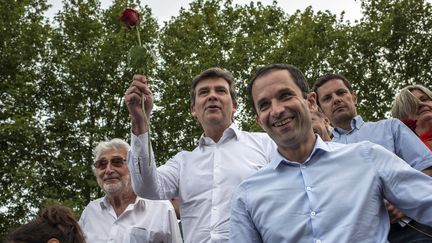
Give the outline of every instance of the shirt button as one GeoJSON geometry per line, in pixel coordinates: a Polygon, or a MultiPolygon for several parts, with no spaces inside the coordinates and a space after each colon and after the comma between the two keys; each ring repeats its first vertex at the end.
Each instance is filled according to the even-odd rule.
{"type": "Polygon", "coordinates": [[[316,240],[315,243],[321,243],[321,240],[316,240]]]}
{"type": "Polygon", "coordinates": [[[306,187],[306,190],[311,191],[311,187],[307,186],[309,187],[306,187]]]}
{"type": "Polygon", "coordinates": [[[302,164],[301,168],[304,169],[307,167],[303,165],[302,164]]]}
{"type": "Polygon", "coordinates": [[[312,216],[315,216],[316,214],[317,213],[313,211],[309,214],[312,216]]]}

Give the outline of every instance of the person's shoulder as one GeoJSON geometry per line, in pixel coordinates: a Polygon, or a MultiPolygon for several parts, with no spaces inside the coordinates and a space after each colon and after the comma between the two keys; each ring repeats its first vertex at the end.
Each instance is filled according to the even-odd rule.
{"type": "Polygon", "coordinates": [[[104,197],[103,197],[90,201],[84,209],[83,213],[91,211],[90,212],[97,210],[96,211],[100,210],[101,206],[102,205],[104,201],[104,197]]]}
{"type": "Polygon", "coordinates": [[[385,118],[387,119],[383,119],[375,121],[369,121],[364,124],[366,124],[372,126],[384,126],[399,125],[403,123],[398,119],[394,118],[385,118]]]}
{"type": "Polygon", "coordinates": [[[350,145],[351,144],[346,144],[335,141],[323,141],[329,148],[333,150],[337,149],[341,149],[342,148],[350,145]]]}
{"type": "Polygon", "coordinates": [[[364,124],[368,126],[372,126],[385,124],[389,123],[389,120],[387,119],[380,119],[382,120],[370,121],[366,121],[364,124]]]}
{"type": "Polygon", "coordinates": [[[340,150],[345,151],[351,153],[368,151],[373,150],[382,150],[387,151],[387,149],[386,149],[380,145],[366,140],[357,142],[353,143],[350,143],[344,144],[336,142],[326,142],[328,146],[332,151],[336,151],[340,150]]]}
{"type": "Polygon", "coordinates": [[[89,202],[88,206],[91,205],[100,205],[100,203],[104,201],[105,197],[101,197],[96,199],[95,199],[89,202]]]}
{"type": "Polygon", "coordinates": [[[275,165],[273,162],[265,165],[260,169],[242,181],[239,186],[242,190],[247,190],[256,186],[259,186],[267,184],[263,182],[269,179],[272,179],[273,174],[276,173],[275,169],[275,165]]]}
{"type": "Polygon", "coordinates": [[[240,131],[241,135],[246,138],[250,140],[253,140],[263,142],[268,142],[273,141],[267,133],[263,132],[254,132],[244,131],[240,131]]]}

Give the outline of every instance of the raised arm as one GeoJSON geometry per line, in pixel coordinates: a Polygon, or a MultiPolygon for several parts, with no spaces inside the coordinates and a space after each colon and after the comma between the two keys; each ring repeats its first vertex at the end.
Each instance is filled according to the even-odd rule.
{"type": "Polygon", "coordinates": [[[170,199],[177,193],[178,179],[177,163],[171,162],[171,166],[163,166],[157,170],[153,154],[148,141],[148,127],[150,115],[153,105],[153,98],[152,93],[147,84],[147,79],[141,75],[134,75],[132,82],[125,94],[125,100],[131,119],[132,124],[131,145],[131,149],[128,154],[128,165],[131,177],[133,189],[138,196],[150,199],[170,199]],[[143,98],[145,106],[145,115],[142,108],[142,102],[143,98]],[[149,157],[152,161],[149,163],[149,157]]]}
{"type": "Polygon", "coordinates": [[[153,106],[153,97],[151,92],[147,84],[147,80],[145,76],[137,74],[133,76],[133,80],[130,86],[127,90],[125,94],[125,102],[129,112],[131,118],[132,126],[132,133],[137,136],[148,132],[148,122],[153,106]],[[145,117],[142,107],[142,99],[144,99],[144,105],[146,113],[145,117]]]}

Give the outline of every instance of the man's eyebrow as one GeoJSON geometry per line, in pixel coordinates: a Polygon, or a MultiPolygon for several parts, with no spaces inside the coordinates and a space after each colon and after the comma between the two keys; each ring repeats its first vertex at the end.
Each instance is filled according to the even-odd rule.
{"type": "Polygon", "coordinates": [[[208,87],[202,87],[198,89],[198,91],[207,90],[210,88],[208,87]]]}

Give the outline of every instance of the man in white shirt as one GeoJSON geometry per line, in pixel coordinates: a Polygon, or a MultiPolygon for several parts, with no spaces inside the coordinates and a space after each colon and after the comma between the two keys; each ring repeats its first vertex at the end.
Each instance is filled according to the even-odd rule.
{"type": "Polygon", "coordinates": [[[132,121],[132,145],[128,160],[129,168],[131,172],[133,188],[137,195],[153,199],[170,199],[176,196],[180,197],[180,212],[185,242],[227,242],[229,235],[230,202],[232,194],[236,187],[245,179],[269,162],[270,151],[275,150],[275,144],[265,133],[250,133],[239,130],[233,122],[233,114],[237,108],[236,95],[234,87],[234,80],[231,74],[225,70],[218,68],[211,68],[204,71],[193,79],[191,90],[191,112],[201,125],[204,133],[199,140],[198,146],[192,151],[181,151],[157,169],[154,160],[149,164],[147,124],[141,106],[141,96],[145,96],[145,105],[148,118],[152,107],[152,96],[144,76],[135,75],[132,83],[125,95],[125,99],[132,121]]]}
{"type": "Polygon", "coordinates": [[[124,141],[120,139],[113,139],[106,142],[100,142],[96,147],[94,152],[95,158],[94,171],[99,185],[106,195],[89,203],[82,213],[79,223],[85,235],[87,242],[96,243],[104,243],[108,242],[119,243],[152,242],[166,242],[178,243],[182,242],[180,233],[175,214],[174,209],[169,201],[156,201],[144,199],[136,196],[132,189],[130,176],[126,161],[127,153],[129,149],[129,145],[124,141]]]}

